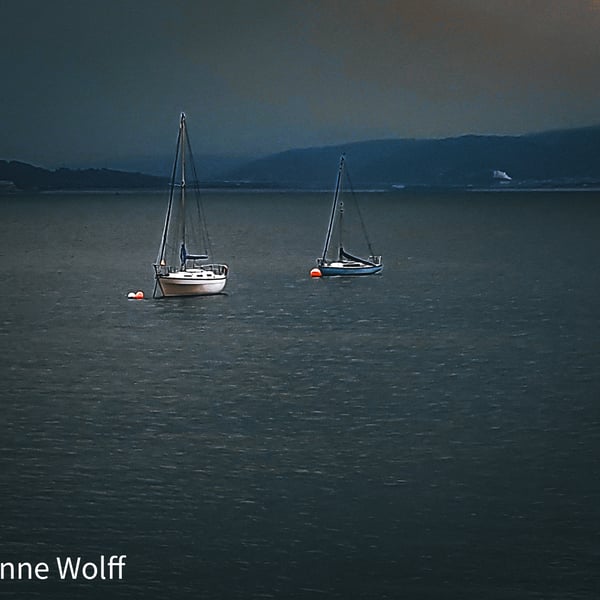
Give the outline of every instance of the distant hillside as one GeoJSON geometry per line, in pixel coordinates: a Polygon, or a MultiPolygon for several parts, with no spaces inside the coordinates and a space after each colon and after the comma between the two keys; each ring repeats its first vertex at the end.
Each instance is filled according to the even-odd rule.
{"type": "Polygon", "coordinates": [[[11,191],[30,191],[73,190],[92,189],[96,190],[115,189],[143,189],[165,187],[165,178],[129,172],[104,169],[90,169],[74,170],[63,168],[53,171],[16,161],[0,161],[0,190],[11,191]]]}
{"type": "Polygon", "coordinates": [[[428,140],[406,139],[376,140],[343,145],[292,150],[272,155],[249,163],[227,173],[227,179],[242,182],[246,185],[283,186],[306,188],[332,187],[339,155],[346,151],[348,166],[355,186],[381,187],[398,186],[484,186],[508,184],[514,186],[574,185],[578,186],[600,184],[600,126],[587,128],[518,136],[488,136],[470,135],[453,138],[428,140]]]}
{"type": "MultiPolygon", "coordinates": [[[[481,187],[573,187],[600,186],[600,126],[519,136],[493,136],[471,135],[442,139],[397,139],[365,141],[340,145],[289,150],[256,160],[243,162],[241,157],[220,158],[213,163],[204,159],[212,168],[204,174],[205,187],[330,189],[335,181],[339,156],[344,151],[347,155],[347,165],[355,187],[390,189],[394,186],[411,188],[428,187],[450,188],[481,187]]],[[[166,187],[167,178],[134,172],[106,169],[59,169],[52,171],[20,162],[0,161],[0,193],[22,190],[141,189],[166,187]]]]}
{"type": "MultiPolygon", "coordinates": [[[[123,158],[106,159],[103,164],[106,168],[130,172],[134,171],[166,178],[170,177],[173,166],[173,156],[157,154],[152,156],[134,156],[123,158]]],[[[223,174],[232,170],[248,162],[253,157],[236,155],[226,155],[204,154],[194,154],[194,159],[200,181],[219,181],[223,174]]],[[[81,168],[92,167],[97,165],[76,165],[81,168]]]]}

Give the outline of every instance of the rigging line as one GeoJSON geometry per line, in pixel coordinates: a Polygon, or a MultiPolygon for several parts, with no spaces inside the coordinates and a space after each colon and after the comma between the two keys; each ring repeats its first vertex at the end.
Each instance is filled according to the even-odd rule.
{"type": "Polygon", "coordinates": [[[351,193],[352,198],[358,215],[362,230],[366,240],[371,257],[375,255],[370,241],[362,215],[350,177],[348,169],[346,169],[345,173],[350,187],[351,193]]]}
{"type": "Polygon", "coordinates": [[[333,202],[329,223],[322,255],[322,259],[324,262],[328,250],[332,233],[336,210],[338,201],[345,158],[345,154],[341,154],[340,161],[336,181],[333,202]]]}
{"type": "Polygon", "coordinates": [[[207,254],[212,257],[212,246],[208,230],[206,215],[200,191],[200,181],[197,174],[196,165],[193,155],[189,136],[189,132],[187,135],[187,147],[189,160],[194,178],[194,189],[199,222],[200,222],[200,234],[203,242],[206,246],[207,254]]]}
{"type": "Polygon", "coordinates": [[[157,261],[159,265],[164,258],[167,241],[168,229],[172,211],[174,190],[175,186],[175,180],[177,168],[182,130],[180,125],[177,141],[174,164],[173,165],[170,184],[170,188],[168,206],[163,232],[159,254],[157,261]]]}

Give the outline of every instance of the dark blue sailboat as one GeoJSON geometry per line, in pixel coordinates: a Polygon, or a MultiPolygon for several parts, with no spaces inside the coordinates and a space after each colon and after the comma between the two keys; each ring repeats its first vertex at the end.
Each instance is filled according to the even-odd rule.
{"type": "Polygon", "coordinates": [[[330,217],[322,255],[317,260],[317,268],[311,271],[312,277],[329,276],[350,276],[369,275],[379,273],[383,269],[382,256],[374,254],[357,202],[355,202],[356,211],[358,215],[370,255],[368,259],[357,257],[344,249],[343,234],[344,202],[340,199],[345,170],[345,155],[341,154],[330,217]],[[332,258],[328,257],[334,229],[337,229],[338,242],[336,255],[332,258]]]}

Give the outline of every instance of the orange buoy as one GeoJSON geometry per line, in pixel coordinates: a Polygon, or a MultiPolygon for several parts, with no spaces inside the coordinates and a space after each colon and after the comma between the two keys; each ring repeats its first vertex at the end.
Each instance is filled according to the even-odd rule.
{"type": "Polygon", "coordinates": [[[323,276],[319,268],[313,268],[310,272],[310,276],[316,278],[323,276]]]}
{"type": "Polygon", "coordinates": [[[135,294],[135,299],[144,299],[144,295],[143,291],[137,291],[135,294]]]}

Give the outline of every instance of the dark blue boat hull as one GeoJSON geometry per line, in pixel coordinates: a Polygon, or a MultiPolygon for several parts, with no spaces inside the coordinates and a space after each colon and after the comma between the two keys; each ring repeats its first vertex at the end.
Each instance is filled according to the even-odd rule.
{"type": "Polygon", "coordinates": [[[334,266],[322,264],[318,266],[322,276],[359,276],[375,274],[381,272],[383,265],[360,265],[334,266]]]}

